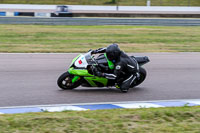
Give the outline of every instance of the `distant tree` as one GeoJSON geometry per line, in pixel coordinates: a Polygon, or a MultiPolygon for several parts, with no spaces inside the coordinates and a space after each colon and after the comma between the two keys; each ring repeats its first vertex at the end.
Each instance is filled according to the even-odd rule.
{"type": "Polygon", "coordinates": [[[111,4],[112,3],[116,3],[116,0],[112,0],[111,4]]]}

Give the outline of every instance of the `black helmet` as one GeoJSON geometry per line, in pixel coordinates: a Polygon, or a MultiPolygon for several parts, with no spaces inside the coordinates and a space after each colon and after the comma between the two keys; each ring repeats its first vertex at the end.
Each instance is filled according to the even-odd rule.
{"type": "Polygon", "coordinates": [[[108,59],[111,61],[117,60],[119,58],[121,51],[118,46],[117,44],[112,44],[108,46],[106,50],[106,54],[108,59]]]}

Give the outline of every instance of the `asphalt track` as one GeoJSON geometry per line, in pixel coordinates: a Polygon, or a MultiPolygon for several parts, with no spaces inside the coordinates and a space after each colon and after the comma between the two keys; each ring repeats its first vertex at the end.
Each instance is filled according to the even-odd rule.
{"type": "Polygon", "coordinates": [[[168,18],[164,19],[153,19],[151,18],[147,19],[131,18],[133,19],[127,18],[69,18],[71,17],[65,18],[42,18],[24,17],[0,17],[0,24],[31,24],[50,25],[144,25],[163,26],[200,26],[200,19],[172,19],[168,18]]]}
{"type": "Polygon", "coordinates": [[[62,73],[66,71],[71,61],[77,54],[0,54],[0,107],[11,106],[39,105],[54,104],[64,104],[83,103],[106,102],[133,101],[163,100],[184,99],[200,99],[200,53],[137,53],[136,55],[144,55],[149,56],[151,62],[144,66],[148,73],[147,79],[138,87],[130,89],[128,93],[122,93],[118,90],[114,88],[88,88],[80,87],[74,90],[69,90],[63,91],[57,87],[56,83],[57,79],[62,73]]]}

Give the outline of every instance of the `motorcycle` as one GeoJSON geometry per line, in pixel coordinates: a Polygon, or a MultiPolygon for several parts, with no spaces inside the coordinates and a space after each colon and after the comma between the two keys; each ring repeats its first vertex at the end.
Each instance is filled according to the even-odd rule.
{"type": "MultiPolygon", "coordinates": [[[[80,86],[87,87],[114,87],[118,88],[119,84],[115,80],[109,79],[102,77],[95,76],[92,70],[92,67],[96,67],[101,71],[107,73],[111,73],[115,66],[114,65],[107,57],[106,54],[107,53],[101,54],[97,57],[93,56],[89,50],[86,54],[81,54],[76,57],[72,60],[72,62],[67,71],[60,76],[57,81],[57,85],[62,89],[65,90],[72,89],[76,88],[80,86]]],[[[137,61],[139,68],[139,70],[137,74],[138,75],[134,81],[131,85],[130,88],[137,86],[142,83],[145,79],[147,74],[146,70],[142,67],[145,64],[149,62],[149,58],[146,56],[129,56],[132,58],[136,61],[137,61]]]]}

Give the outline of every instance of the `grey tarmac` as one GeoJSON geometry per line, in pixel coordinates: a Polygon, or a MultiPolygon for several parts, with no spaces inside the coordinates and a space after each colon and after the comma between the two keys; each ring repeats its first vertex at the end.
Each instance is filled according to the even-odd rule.
{"type": "Polygon", "coordinates": [[[43,105],[50,104],[62,104],[85,103],[110,102],[129,101],[137,101],[160,100],[189,99],[200,99],[200,52],[189,53],[185,53],[135,53],[129,55],[144,55],[150,58],[151,62],[143,66],[148,72],[147,78],[142,84],[135,88],[131,88],[128,93],[122,93],[118,90],[114,88],[92,88],[78,87],[77,89],[64,91],[58,88],[56,83],[57,79],[62,73],[66,71],[73,58],[77,56],[79,53],[57,54],[8,54],[0,53],[0,107],[11,106],[43,105]]]}
{"type": "Polygon", "coordinates": [[[157,18],[73,18],[69,17],[65,18],[58,17],[54,18],[55,17],[50,18],[22,17],[0,17],[0,24],[29,24],[48,25],[139,25],[158,26],[200,26],[200,19],[196,18],[190,18],[192,19],[184,18],[179,18],[181,19],[173,18],[163,18],[165,19],[157,18]]]}

